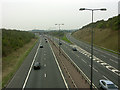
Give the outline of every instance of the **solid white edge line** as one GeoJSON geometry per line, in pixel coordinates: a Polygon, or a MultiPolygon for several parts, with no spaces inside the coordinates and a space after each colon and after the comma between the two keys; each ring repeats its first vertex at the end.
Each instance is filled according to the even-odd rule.
{"type": "MultiPolygon", "coordinates": [[[[97,47],[93,48],[97,51],[107,54],[109,56],[111,56],[117,59],[119,58],[115,56],[105,52],[97,49],[95,48],[97,47]]],[[[107,49],[107,48],[102,47],[102,48],[107,49]]],[[[89,47],[88,44],[87,47],[89,47]]],[[[83,41],[82,43],[84,43],[83,41]]],[[[112,50],[114,52],[116,51],[114,51],[112,50]]],[[[68,38],[67,37],[67,39],[68,39],[68,38]]],[[[71,40],[71,42],[72,42],[72,41],[71,40]]],[[[86,43],[85,42],[85,44],[86,44],[86,43]]],[[[109,49],[108,48],[108,50],[109,50],[109,49]]],[[[110,50],[110,51],[111,51],[111,50],[110,50]]]]}
{"type": "MultiPolygon", "coordinates": [[[[69,90],[67,83],[63,74],[58,62],[56,57],[50,44],[49,45],[51,49],[56,62],[59,70],[64,82],[67,89],[69,90]]],[[[49,41],[48,42],[49,44],[49,41]]]]}
{"type": "MultiPolygon", "coordinates": [[[[120,74],[119,74],[109,69],[108,67],[107,69],[110,71],[111,71],[117,75],[120,76],[120,74]]],[[[112,66],[107,63],[110,67],[113,67],[115,69],[119,71],[119,70],[112,66]]],[[[102,62],[106,62],[100,59],[102,62]]],[[[87,52],[86,49],[85,52],[89,53],[89,52],[87,52]]],[[[99,61],[96,61],[97,63],[99,63],[99,61]]],[[[96,56],[93,57],[98,58],[96,56]]],[[[91,59],[91,56],[89,57],[91,59]]],[[[79,52],[81,53],[78,49],[79,52]]],[[[71,41],[73,43],[73,42],[71,41]]],[[[79,46],[78,46],[79,47],[79,46]]],[[[81,49],[82,49],[82,48],[81,49]]],[[[84,50],[84,49],[83,49],[84,50]]],[[[84,53],[83,53],[84,54],[84,53]]],[[[115,63],[115,62],[114,63],[115,63]]],[[[101,64],[102,65],[102,64],[101,64]]],[[[105,68],[106,68],[106,67],[105,68]]]]}
{"type": "MultiPolygon", "coordinates": [[[[65,52],[62,48],[61,48],[63,52],[67,55],[74,65],[78,68],[81,73],[82,71],[82,73],[90,83],[90,80],[83,72],[73,61],[65,52]]],[[[93,86],[97,89],[97,88],[94,84],[93,82],[93,86]]]]}
{"type": "Polygon", "coordinates": [[[41,43],[41,40],[40,42],[37,49],[36,53],[33,60],[28,73],[24,83],[22,89],[23,90],[24,90],[25,87],[29,77],[33,66],[33,64],[35,61],[35,59],[37,55],[39,47],[41,43]]]}

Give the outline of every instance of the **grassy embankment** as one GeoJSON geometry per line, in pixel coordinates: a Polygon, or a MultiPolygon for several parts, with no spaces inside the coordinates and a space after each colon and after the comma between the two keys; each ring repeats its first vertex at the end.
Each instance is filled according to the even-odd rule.
{"type": "Polygon", "coordinates": [[[59,31],[61,32],[57,31],[53,31],[55,32],[50,32],[50,35],[55,36],[53,37],[59,38],[60,35],[60,39],[66,41],[68,43],[72,44],[72,42],[68,40],[66,36],[66,32],[64,31],[59,31]]]}
{"type": "Polygon", "coordinates": [[[13,76],[18,69],[21,65],[25,58],[29,53],[37,42],[37,38],[35,38],[34,34],[32,34],[27,32],[19,31],[1,30],[3,31],[2,44],[3,45],[2,48],[3,48],[2,52],[4,52],[2,58],[2,87],[4,87],[13,76]]]}
{"type": "Polygon", "coordinates": [[[66,34],[61,38],[61,39],[67,42],[68,43],[72,44],[72,42],[67,39],[66,34]]]}
{"type": "MultiPolygon", "coordinates": [[[[116,53],[114,52],[119,52],[118,38],[119,36],[118,37],[118,32],[120,28],[119,29],[120,21],[120,14],[118,18],[118,16],[116,17],[111,18],[106,21],[100,20],[102,21],[98,21],[93,24],[94,30],[94,45],[96,45],[98,47],[111,52],[116,53]]],[[[85,26],[81,29],[73,33],[72,32],[72,36],[79,40],[86,42],[90,44],[91,42],[91,28],[92,24],[89,24],[85,26]]]]}

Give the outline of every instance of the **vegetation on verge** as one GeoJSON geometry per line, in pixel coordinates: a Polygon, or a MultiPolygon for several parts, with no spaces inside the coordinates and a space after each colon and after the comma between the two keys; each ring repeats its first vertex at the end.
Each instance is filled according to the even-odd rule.
{"type": "Polygon", "coordinates": [[[3,38],[2,43],[3,41],[2,46],[3,44],[2,48],[7,48],[3,50],[5,53],[5,55],[3,55],[2,60],[2,87],[4,87],[13,76],[18,69],[21,65],[25,58],[29,53],[37,42],[37,38],[34,37],[36,36],[32,33],[27,32],[25,31],[21,31],[13,30],[13,31],[2,29],[4,37],[3,38]],[[14,43],[16,45],[13,45],[13,41],[14,43]],[[19,45],[20,44],[22,45],[19,45]]]}
{"type": "MultiPolygon", "coordinates": [[[[119,45],[118,41],[119,35],[118,35],[120,27],[120,15],[118,16],[116,16],[107,20],[108,21],[103,21],[103,20],[95,22],[93,25],[94,35],[93,34],[94,38],[94,45],[99,46],[97,47],[102,47],[107,48],[103,50],[109,49],[114,51],[119,52],[118,47],[119,49],[118,45],[119,47],[118,43],[119,45]],[[114,23],[113,24],[113,25],[110,24],[114,23]]],[[[92,24],[89,24],[83,27],[79,30],[72,33],[72,36],[79,40],[86,42],[91,43],[91,30],[92,24]]]]}
{"type": "Polygon", "coordinates": [[[61,39],[71,44],[73,43],[67,39],[66,34],[61,38],[61,39]]]}
{"type": "Polygon", "coordinates": [[[93,25],[93,28],[104,29],[118,30],[120,30],[120,13],[119,15],[112,18],[110,18],[106,21],[102,20],[92,23],[94,24],[91,23],[82,27],[82,29],[89,28],[87,27],[91,28],[93,25]]]}
{"type": "Polygon", "coordinates": [[[15,51],[20,48],[22,47],[27,43],[31,41],[31,39],[35,38],[35,35],[33,33],[25,31],[11,30],[7,29],[9,30],[5,29],[2,29],[2,56],[6,56],[10,54],[11,52],[15,51]]]}
{"type": "Polygon", "coordinates": [[[68,31],[59,31],[61,32],[57,31],[51,32],[53,31],[49,32],[49,34],[55,37],[59,38],[60,36],[60,40],[61,39],[71,44],[73,43],[67,39],[66,34],[68,31]]]}

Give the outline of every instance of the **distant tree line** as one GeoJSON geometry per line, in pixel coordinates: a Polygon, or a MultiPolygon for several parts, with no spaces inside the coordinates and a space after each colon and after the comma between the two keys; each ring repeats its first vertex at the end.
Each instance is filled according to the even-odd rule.
{"type": "Polygon", "coordinates": [[[14,30],[6,29],[1,29],[2,31],[2,55],[5,56],[6,56],[10,53],[22,47],[27,43],[31,41],[32,38],[35,38],[35,35],[33,33],[25,31],[14,30]]]}
{"type": "Polygon", "coordinates": [[[110,18],[106,21],[102,20],[96,22],[92,24],[93,23],[91,23],[87,25],[82,27],[82,29],[90,27],[91,28],[93,24],[93,26],[94,28],[98,28],[102,29],[109,28],[112,30],[119,30],[120,28],[120,13],[119,15],[112,18],[110,18]]]}
{"type": "Polygon", "coordinates": [[[57,31],[51,31],[47,34],[49,34],[56,37],[63,37],[65,33],[65,31],[59,31],[61,32],[57,31]]]}

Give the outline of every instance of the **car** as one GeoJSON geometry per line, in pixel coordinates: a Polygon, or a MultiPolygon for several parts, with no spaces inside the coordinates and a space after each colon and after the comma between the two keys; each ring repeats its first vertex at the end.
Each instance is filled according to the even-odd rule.
{"type": "Polygon", "coordinates": [[[43,48],[43,45],[40,45],[40,48],[43,48]]]}
{"type": "Polygon", "coordinates": [[[48,42],[46,39],[46,44],[48,42]]]}
{"type": "Polygon", "coordinates": [[[39,69],[40,69],[40,62],[35,62],[34,65],[34,70],[39,69]]]}
{"type": "Polygon", "coordinates": [[[72,49],[73,51],[77,51],[76,47],[73,47],[72,49]]]}
{"type": "Polygon", "coordinates": [[[59,41],[59,45],[62,45],[61,41],[60,43],[59,41]]]}
{"type": "Polygon", "coordinates": [[[108,80],[99,80],[99,84],[100,88],[104,89],[105,90],[118,90],[118,88],[112,81],[108,80]]]}

